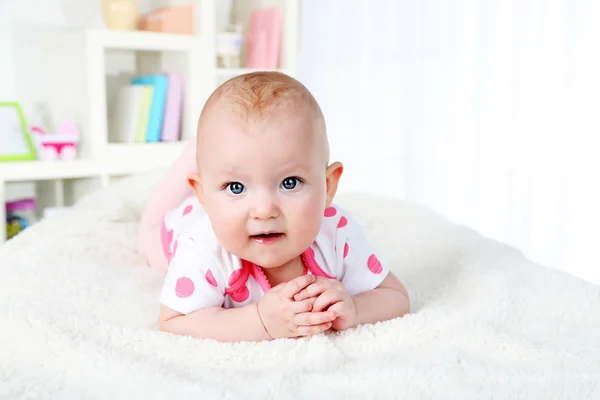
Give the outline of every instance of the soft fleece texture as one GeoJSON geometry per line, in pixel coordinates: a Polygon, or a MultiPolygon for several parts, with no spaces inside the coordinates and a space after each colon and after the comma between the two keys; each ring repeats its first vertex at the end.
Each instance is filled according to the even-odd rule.
{"type": "Polygon", "coordinates": [[[310,398],[489,399],[600,399],[600,287],[529,262],[514,249],[485,238],[464,227],[454,225],[430,211],[401,201],[362,195],[340,195],[336,202],[352,211],[375,246],[408,288],[412,301],[412,313],[404,318],[362,327],[338,334],[260,343],[221,344],[214,341],[179,337],[157,331],[156,318],[162,275],[146,266],[135,250],[139,213],[152,185],[158,181],[157,173],[132,177],[112,188],[84,198],[68,216],[43,221],[0,249],[0,399],[107,399],[256,398],[291,399],[310,398]]]}

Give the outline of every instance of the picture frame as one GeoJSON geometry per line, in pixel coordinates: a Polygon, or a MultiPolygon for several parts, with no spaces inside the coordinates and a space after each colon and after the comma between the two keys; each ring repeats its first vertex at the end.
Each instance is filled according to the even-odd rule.
{"type": "Polygon", "coordinates": [[[36,149],[30,133],[20,104],[16,102],[0,102],[0,162],[27,161],[36,160],[37,156],[36,149]]]}

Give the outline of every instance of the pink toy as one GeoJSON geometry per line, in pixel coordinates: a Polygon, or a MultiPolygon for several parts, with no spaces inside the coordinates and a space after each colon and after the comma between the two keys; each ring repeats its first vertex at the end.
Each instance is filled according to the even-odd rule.
{"type": "Polygon", "coordinates": [[[60,124],[59,128],[55,134],[47,134],[44,130],[39,127],[35,126],[31,128],[31,133],[36,139],[39,159],[45,161],[54,161],[60,158],[62,160],[74,160],[76,157],[76,150],[79,139],[79,132],[74,123],[66,121],[60,124]]]}

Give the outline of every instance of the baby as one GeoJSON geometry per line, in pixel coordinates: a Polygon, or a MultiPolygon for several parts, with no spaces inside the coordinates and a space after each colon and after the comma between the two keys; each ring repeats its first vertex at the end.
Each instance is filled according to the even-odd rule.
{"type": "Polygon", "coordinates": [[[207,101],[199,118],[196,146],[187,149],[155,191],[144,213],[140,233],[140,249],[151,265],[167,270],[160,302],[159,327],[162,331],[222,341],[256,341],[313,335],[332,329],[336,331],[401,316],[409,312],[409,299],[404,286],[380,261],[369,245],[361,229],[347,211],[332,203],[343,169],[339,162],[329,163],[329,149],[324,118],[318,104],[309,91],[298,81],[286,75],[273,72],[257,72],[236,77],[221,85],[207,101]]]}

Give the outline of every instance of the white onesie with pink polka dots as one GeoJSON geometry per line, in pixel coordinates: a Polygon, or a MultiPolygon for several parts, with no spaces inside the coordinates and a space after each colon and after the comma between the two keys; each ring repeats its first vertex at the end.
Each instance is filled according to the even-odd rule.
{"type": "MultiPolygon", "coordinates": [[[[257,301],[271,288],[260,266],[241,259],[230,253],[219,243],[213,231],[208,217],[196,199],[191,197],[165,216],[162,232],[163,249],[169,261],[169,267],[164,283],[160,302],[167,307],[183,314],[211,307],[223,307],[228,308],[241,307],[257,301]]],[[[312,245],[301,255],[305,266],[304,273],[336,279],[341,281],[350,294],[355,295],[375,288],[386,278],[388,271],[386,265],[381,263],[370,247],[360,227],[346,211],[335,205],[326,209],[320,231],[312,245]]]]}

